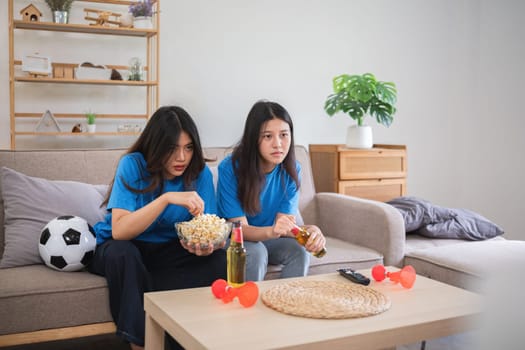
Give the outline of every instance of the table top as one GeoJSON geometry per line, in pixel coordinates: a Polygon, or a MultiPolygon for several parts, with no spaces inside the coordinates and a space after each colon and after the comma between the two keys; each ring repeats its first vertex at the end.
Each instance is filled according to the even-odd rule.
{"type": "MultiPolygon", "coordinates": [[[[382,348],[445,336],[476,328],[476,319],[481,309],[481,297],[474,293],[417,275],[416,282],[410,290],[388,280],[377,282],[371,279],[370,287],[376,289],[390,298],[391,302],[390,309],[380,314],[368,317],[345,319],[317,319],[298,317],[281,313],[265,306],[260,298],[253,307],[245,308],[240,305],[237,299],[227,305],[214,297],[209,287],[160,292],[146,293],[144,299],[146,313],[157,322],[186,348],[197,349],[249,349],[288,348],[313,349],[323,345],[330,345],[330,349],[348,349],[351,345],[361,349],[382,348]]],[[[319,281],[348,281],[337,273],[314,275],[301,278],[319,281]]],[[[292,281],[294,279],[281,279],[257,282],[260,293],[280,283],[292,281]]],[[[365,275],[370,277],[370,270],[360,270],[365,275]]],[[[396,268],[387,267],[387,271],[396,271],[396,268]]]]}

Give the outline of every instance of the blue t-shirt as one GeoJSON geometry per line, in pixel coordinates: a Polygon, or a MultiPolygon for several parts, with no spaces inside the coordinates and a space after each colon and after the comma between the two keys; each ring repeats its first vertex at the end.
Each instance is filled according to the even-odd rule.
{"type": "MultiPolygon", "coordinates": [[[[276,166],[272,172],[265,175],[265,183],[260,195],[260,205],[261,211],[255,215],[249,215],[245,213],[238,198],[238,182],[234,172],[231,155],[228,155],[219,165],[218,170],[217,201],[218,215],[227,219],[245,216],[249,224],[253,226],[270,226],[274,224],[275,218],[278,213],[297,215],[298,209],[299,192],[296,184],[291,176],[280,166],[276,166]]],[[[300,164],[296,161],[296,168],[300,180],[300,164]]]]}
{"type": "MultiPolygon", "coordinates": [[[[148,187],[148,181],[143,180],[150,176],[146,169],[146,161],[141,153],[136,152],[124,156],[120,161],[117,168],[112,190],[107,207],[108,213],[103,221],[97,223],[94,227],[97,238],[97,244],[101,244],[107,240],[112,239],[112,216],[111,209],[116,208],[127,210],[131,212],[138,210],[156,199],[161,193],[136,193],[126,188],[124,181],[133,188],[142,189],[148,187]]],[[[178,237],[174,225],[178,222],[190,220],[192,216],[184,206],[169,204],[150,226],[134,239],[156,243],[166,242],[178,237]]],[[[206,166],[195,181],[192,190],[196,191],[205,203],[204,213],[216,214],[217,210],[211,170],[206,166]]],[[[188,191],[184,187],[182,175],[173,179],[164,181],[163,193],[168,192],[179,192],[188,191]]]]}

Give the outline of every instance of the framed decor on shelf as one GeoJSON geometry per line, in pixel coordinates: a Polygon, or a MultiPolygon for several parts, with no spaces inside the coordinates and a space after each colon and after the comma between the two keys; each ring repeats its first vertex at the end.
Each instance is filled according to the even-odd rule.
{"type": "Polygon", "coordinates": [[[24,55],[22,61],[22,71],[26,72],[34,76],[43,75],[41,76],[46,76],[50,75],[52,71],[52,67],[50,57],[42,56],[37,53],[34,54],[24,55]]]}
{"type": "Polygon", "coordinates": [[[50,110],[46,110],[42,116],[39,120],[35,128],[36,133],[37,132],[61,132],[61,129],[58,123],[58,122],[50,110]]]}

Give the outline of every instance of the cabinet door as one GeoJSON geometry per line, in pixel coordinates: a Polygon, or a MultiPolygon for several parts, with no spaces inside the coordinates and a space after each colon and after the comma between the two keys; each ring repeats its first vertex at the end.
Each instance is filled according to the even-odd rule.
{"type": "Polygon", "coordinates": [[[354,151],[344,151],[339,153],[340,157],[339,176],[339,180],[368,179],[391,178],[401,178],[406,176],[406,152],[399,150],[375,149],[370,150],[354,151]]]}
{"type": "Polygon", "coordinates": [[[343,181],[339,181],[338,186],[338,192],[342,194],[384,202],[393,199],[393,198],[405,195],[406,181],[402,178],[398,179],[385,179],[363,180],[343,181]]]}

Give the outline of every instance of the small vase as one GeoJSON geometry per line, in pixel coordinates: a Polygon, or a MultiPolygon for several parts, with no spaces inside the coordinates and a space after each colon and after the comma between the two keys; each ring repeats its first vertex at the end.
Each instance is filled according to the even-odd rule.
{"type": "Polygon", "coordinates": [[[369,126],[360,126],[354,125],[348,127],[347,132],[346,147],[351,148],[371,149],[373,146],[372,128],[369,126]]]}
{"type": "Polygon", "coordinates": [[[151,17],[140,16],[138,17],[134,17],[133,20],[133,24],[134,28],[139,29],[151,29],[153,28],[152,19],[151,17]]]}
{"type": "Polygon", "coordinates": [[[120,18],[120,24],[122,27],[126,27],[128,28],[133,27],[133,18],[132,14],[128,13],[127,14],[123,14],[120,18]]]}
{"type": "Polygon", "coordinates": [[[68,22],[68,12],[66,11],[53,11],[53,22],[56,23],[63,24],[67,24],[68,22]]]}
{"type": "Polygon", "coordinates": [[[96,124],[88,124],[87,127],[87,131],[90,133],[95,133],[96,131],[96,124]]]}

